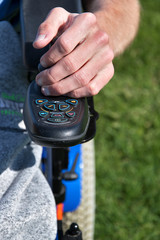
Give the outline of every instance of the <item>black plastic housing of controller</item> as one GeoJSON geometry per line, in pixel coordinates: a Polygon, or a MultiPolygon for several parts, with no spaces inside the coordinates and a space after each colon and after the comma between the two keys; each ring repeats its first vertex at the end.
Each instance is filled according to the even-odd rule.
{"type": "Polygon", "coordinates": [[[28,89],[23,112],[25,125],[29,134],[31,139],[36,143],[43,146],[50,147],[67,147],[76,145],[82,142],[87,132],[90,120],[90,117],[87,100],[86,98],[77,99],[71,98],[64,96],[52,97],[48,97],[43,95],[39,86],[38,86],[34,80],[30,85],[28,89]]]}

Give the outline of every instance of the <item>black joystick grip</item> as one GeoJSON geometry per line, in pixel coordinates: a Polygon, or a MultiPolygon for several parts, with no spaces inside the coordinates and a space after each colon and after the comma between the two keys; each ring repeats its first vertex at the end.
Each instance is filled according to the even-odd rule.
{"type": "Polygon", "coordinates": [[[47,97],[42,94],[39,86],[38,86],[34,80],[29,86],[24,106],[24,121],[29,134],[32,140],[38,144],[43,146],[50,147],[65,147],[72,146],[78,144],[82,142],[87,132],[90,119],[89,114],[87,99],[85,98],[78,99],[70,98],[65,96],[51,97],[47,97]]]}

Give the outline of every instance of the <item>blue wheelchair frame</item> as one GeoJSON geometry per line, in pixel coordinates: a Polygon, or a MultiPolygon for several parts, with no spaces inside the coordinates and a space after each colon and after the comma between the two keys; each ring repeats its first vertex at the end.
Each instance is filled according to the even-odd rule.
{"type": "MultiPolygon", "coordinates": [[[[64,212],[71,212],[76,210],[79,206],[81,202],[82,194],[82,187],[83,169],[82,148],[82,144],[81,144],[68,148],[68,165],[66,169],[62,170],[62,177],[67,171],[67,173],[71,171],[75,173],[77,175],[76,179],[70,180],[62,179],[62,184],[64,184],[65,188],[65,199],[63,203],[64,203],[64,212]]],[[[45,175],[51,187],[52,188],[53,188],[52,181],[52,160],[49,151],[51,150],[44,147],[43,149],[42,158],[42,164],[41,166],[43,174],[45,175]]]]}

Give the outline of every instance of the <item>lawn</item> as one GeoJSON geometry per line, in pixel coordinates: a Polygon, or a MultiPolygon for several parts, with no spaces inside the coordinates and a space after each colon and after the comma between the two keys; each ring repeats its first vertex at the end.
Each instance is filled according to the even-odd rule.
{"type": "Polygon", "coordinates": [[[138,34],[132,45],[126,50],[124,54],[114,60],[115,72],[115,76],[105,88],[95,98],[96,110],[100,113],[100,118],[97,123],[97,132],[95,140],[96,156],[96,176],[97,180],[96,191],[97,198],[96,211],[95,240],[160,240],[160,65],[160,0],[141,0],[142,9],[141,12],[141,22],[138,34]]]}

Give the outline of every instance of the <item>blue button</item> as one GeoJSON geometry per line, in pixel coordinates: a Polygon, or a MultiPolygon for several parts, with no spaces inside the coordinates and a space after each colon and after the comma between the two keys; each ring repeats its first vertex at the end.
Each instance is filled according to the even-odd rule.
{"type": "Polygon", "coordinates": [[[41,111],[39,113],[40,117],[45,117],[49,114],[47,112],[41,111]]]}
{"type": "Polygon", "coordinates": [[[36,99],[35,102],[36,104],[40,105],[47,102],[49,101],[46,99],[36,99]]]}
{"type": "Polygon", "coordinates": [[[78,100],[74,99],[70,99],[66,100],[66,102],[71,104],[75,106],[78,104],[78,100]]]}

